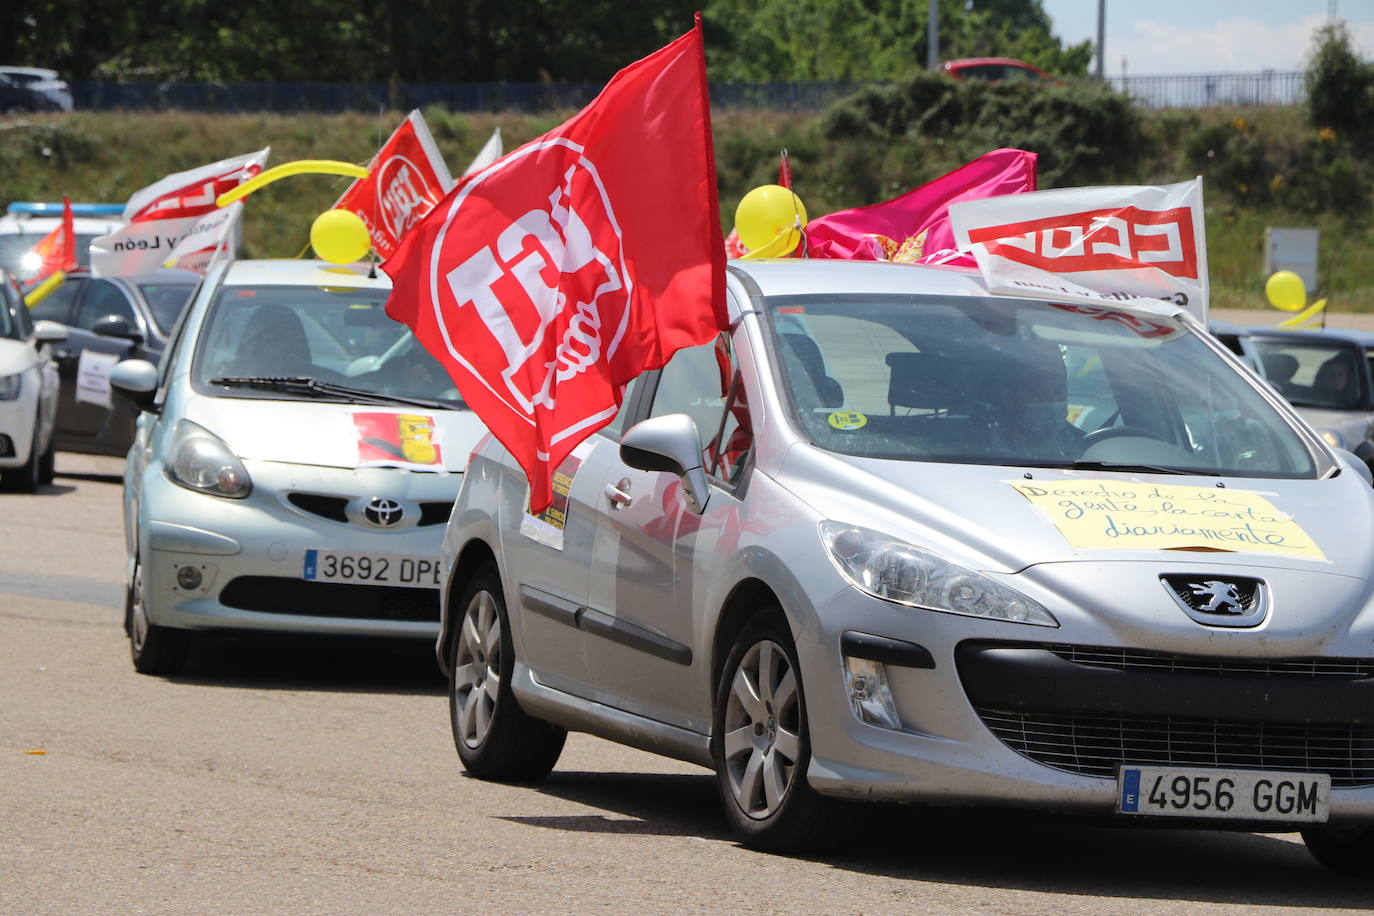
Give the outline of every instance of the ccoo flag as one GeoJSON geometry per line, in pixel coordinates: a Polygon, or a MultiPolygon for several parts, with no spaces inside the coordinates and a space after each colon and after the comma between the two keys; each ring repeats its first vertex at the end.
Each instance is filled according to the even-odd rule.
{"type": "Polygon", "coordinates": [[[552,471],[576,445],[614,418],[626,383],[642,372],[662,367],[677,349],[707,342],[725,326],[723,242],[720,229],[703,45],[699,19],[696,29],[618,73],[588,107],[554,130],[526,144],[485,169],[464,178],[436,209],[403,239],[396,255],[382,266],[395,282],[387,313],[408,325],[449,371],[464,399],[523,467],[530,482],[529,510],[537,514],[550,504],[552,471]]]}

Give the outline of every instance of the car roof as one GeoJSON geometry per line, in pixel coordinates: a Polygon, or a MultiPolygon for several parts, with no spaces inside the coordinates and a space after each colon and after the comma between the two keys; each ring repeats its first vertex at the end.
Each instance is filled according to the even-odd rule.
{"type": "Polygon", "coordinates": [[[1247,329],[1251,337],[1269,340],[1282,340],[1313,344],[1329,343],[1334,341],[1354,343],[1367,348],[1374,348],[1374,332],[1349,329],[1328,328],[1297,331],[1291,331],[1269,327],[1259,327],[1247,329]]]}
{"type": "Polygon", "coordinates": [[[738,276],[745,276],[754,283],[765,296],[786,296],[824,293],[910,295],[959,295],[984,297],[989,295],[978,273],[972,270],[891,262],[832,259],[753,259],[728,262],[730,270],[738,276]]]}
{"type": "Polygon", "coordinates": [[[357,264],[342,266],[318,260],[302,259],[282,259],[278,260],[243,260],[230,263],[222,281],[222,285],[265,286],[345,286],[386,290],[391,288],[390,277],[378,270],[375,277],[370,277],[366,265],[357,264]]]}
{"type": "Polygon", "coordinates": [[[56,79],[59,75],[58,71],[52,69],[17,66],[0,65],[0,72],[7,73],[14,73],[39,76],[48,79],[56,79]]]}
{"type": "MultiPolygon", "coordinates": [[[[123,280],[144,284],[198,283],[201,278],[200,274],[190,271],[171,268],[159,268],[152,272],[139,275],[104,278],[104,279],[123,280]]],[[[87,265],[82,265],[70,271],[66,271],[66,276],[70,279],[92,279],[91,268],[87,265]]]]}

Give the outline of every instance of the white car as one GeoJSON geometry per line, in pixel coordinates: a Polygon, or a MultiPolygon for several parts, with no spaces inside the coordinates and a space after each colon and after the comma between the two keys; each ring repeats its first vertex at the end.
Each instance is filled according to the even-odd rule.
{"type": "Polygon", "coordinates": [[[33,322],[17,285],[12,277],[0,270],[0,481],[5,488],[32,492],[42,483],[51,483],[54,473],[53,442],[58,391],[58,374],[46,344],[66,340],[65,328],[48,321],[33,322]]]}
{"type": "Polygon", "coordinates": [[[238,261],[213,268],[184,312],[159,366],[127,359],[110,372],[111,387],[143,408],[124,476],[128,582],[126,617],[134,667],[143,673],[171,673],[181,668],[193,639],[207,633],[234,631],[434,638],[439,624],[439,550],[468,455],[487,430],[461,400],[448,375],[404,326],[385,315],[389,279],[316,261],[238,261]]]}
{"type": "Polygon", "coordinates": [[[14,66],[0,66],[0,74],[15,84],[45,96],[63,112],[71,112],[74,107],[74,100],[68,84],[60,78],[58,71],[52,69],[14,66]]]}
{"type": "MultiPolygon", "coordinates": [[[[32,252],[33,246],[61,225],[63,214],[63,203],[13,202],[7,207],[5,215],[0,217],[0,268],[16,276],[20,281],[27,282],[34,278],[41,265],[40,259],[32,252]]],[[[82,265],[89,264],[89,248],[93,239],[112,233],[124,225],[123,214],[125,204],[105,203],[74,203],[72,207],[77,262],[82,265]]]]}

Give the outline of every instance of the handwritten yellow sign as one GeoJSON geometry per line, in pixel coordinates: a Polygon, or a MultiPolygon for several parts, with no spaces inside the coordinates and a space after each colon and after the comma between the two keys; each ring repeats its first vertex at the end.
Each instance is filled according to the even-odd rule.
{"type": "Polygon", "coordinates": [[[1101,479],[1057,481],[1005,481],[1046,515],[1074,549],[1206,549],[1239,552],[1256,552],[1324,561],[1327,557],[1302,528],[1259,493],[1225,488],[1144,484],[1101,479]]]}

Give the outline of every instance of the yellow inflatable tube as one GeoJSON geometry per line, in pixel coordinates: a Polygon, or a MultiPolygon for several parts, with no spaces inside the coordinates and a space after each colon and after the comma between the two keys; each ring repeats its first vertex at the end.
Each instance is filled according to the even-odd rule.
{"type": "Polygon", "coordinates": [[[333,160],[298,160],[279,165],[264,171],[248,181],[220,195],[216,200],[217,206],[223,207],[245,197],[264,186],[282,178],[300,174],[318,174],[335,175],[356,178],[365,178],[369,173],[368,169],[350,163],[333,160]]]}

